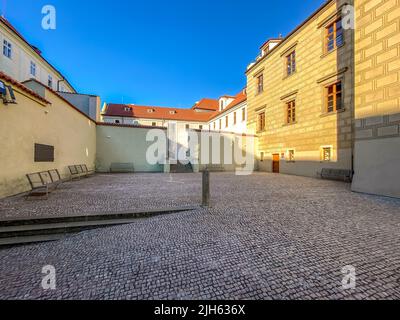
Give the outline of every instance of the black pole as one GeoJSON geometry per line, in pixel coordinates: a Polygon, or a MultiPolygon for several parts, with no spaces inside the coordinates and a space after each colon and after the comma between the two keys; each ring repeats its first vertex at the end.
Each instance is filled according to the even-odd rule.
{"type": "Polygon", "coordinates": [[[202,172],[202,206],[205,207],[209,207],[210,205],[210,173],[207,169],[202,172]]]}

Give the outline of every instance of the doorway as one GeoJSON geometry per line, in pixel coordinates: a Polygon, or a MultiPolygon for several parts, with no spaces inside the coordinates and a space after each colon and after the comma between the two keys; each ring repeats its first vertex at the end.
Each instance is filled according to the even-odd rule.
{"type": "Polygon", "coordinates": [[[279,173],[280,171],[280,155],[278,154],[273,154],[273,155],[272,172],[275,173],[279,173]]]}

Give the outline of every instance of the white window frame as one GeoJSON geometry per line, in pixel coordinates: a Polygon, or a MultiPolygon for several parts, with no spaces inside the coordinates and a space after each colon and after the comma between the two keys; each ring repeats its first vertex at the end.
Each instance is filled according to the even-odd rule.
{"type": "Polygon", "coordinates": [[[296,149],[294,148],[290,148],[286,150],[286,162],[291,163],[295,162],[296,156],[296,149]],[[293,159],[290,159],[290,152],[293,151],[293,159]]]}
{"type": "Polygon", "coordinates": [[[333,146],[331,145],[324,145],[326,146],[321,146],[320,149],[320,158],[321,162],[333,162],[333,146]],[[329,160],[325,160],[324,154],[324,150],[326,149],[330,149],[330,158],[329,160]]]}
{"type": "Polygon", "coordinates": [[[34,61],[30,61],[30,75],[33,75],[31,76],[36,77],[37,71],[37,66],[35,62],[34,61]]]}
{"type": "Polygon", "coordinates": [[[3,55],[8,58],[11,59],[12,59],[12,43],[5,39],[3,41],[3,55]]]}

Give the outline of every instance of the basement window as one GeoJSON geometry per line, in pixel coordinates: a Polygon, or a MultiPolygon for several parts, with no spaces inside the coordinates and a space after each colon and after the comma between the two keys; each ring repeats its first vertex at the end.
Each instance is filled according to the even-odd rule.
{"type": "Polygon", "coordinates": [[[332,159],[332,147],[322,147],[321,154],[321,160],[325,162],[330,162],[332,159]]]}
{"type": "Polygon", "coordinates": [[[287,152],[287,162],[294,162],[295,160],[295,150],[293,149],[289,149],[287,152]]]}

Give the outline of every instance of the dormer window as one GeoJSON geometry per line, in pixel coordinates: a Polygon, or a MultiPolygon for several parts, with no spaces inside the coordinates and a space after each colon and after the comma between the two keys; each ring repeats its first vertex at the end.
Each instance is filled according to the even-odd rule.
{"type": "Polygon", "coordinates": [[[153,109],[148,109],[147,112],[150,113],[154,113],[155,110],[153,109]]]}
{"type": "Polygon", "coordinates": [[[132,111],[132,108],[130,107],[126,107],[123,109],[127,112],[132,111]]]}
{"type": "Polygon", "coordinates": [[[175,110],[173,110],[169,112],[172,116],[173,115],[177,113],[175,110]]]}

